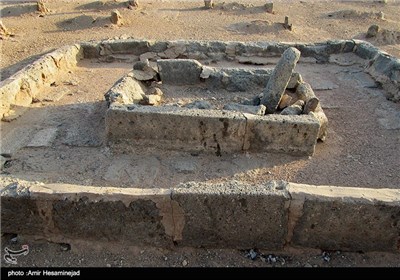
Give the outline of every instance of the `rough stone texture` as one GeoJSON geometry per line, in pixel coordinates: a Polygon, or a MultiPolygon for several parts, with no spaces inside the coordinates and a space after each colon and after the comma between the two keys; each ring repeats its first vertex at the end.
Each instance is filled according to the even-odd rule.
{"type": "Polygon", "coordinates": [[[281,115],[300,115],[302,113],[303,109],[301,106],[293,104],[285,108],[281,113],[281,115]]]}
{"type": "Polygon", "coordinates": [[[379,52],[369,64],[366,70],[375,80],[381,84],[383,88],[387,93],[389,99],[395,102],[400,101],[400,59],[393,57],[381,52],[379,52]]]}
{"type": "Polygon", "coordinates": [[[360,57],[364,59],[372,59],[379,53],[380,53],[379,49],[368,42],[360,40],[354,40],[355,44],[354,52],[360,57]]]}
{"type": "Polygon", "coordinates": [[[53,217],[55,227],[65,236],[72,238],[81,238],[108,241],[117,241],[122,242],[127,241],[135,243],[160,246],[170,242],[170,238],[165,234],[165,230],[162,222],[162,218],[155,202],[149,199],[138,199],[131,202],[127,207],[123,202],[119,201],[112,202],[110,201],[98,203],[90,201],[85,196],[76,201],[56,201],[53,205],[53,217]]]}
{"type": "Polygon", "coordinates": [[[44,86],[49,86],[52,82],[56,81],[58,75],[60,71],[66,71],[76,66],[77,61],[82,57],[82,52],[79,45],[74,45],[61,48],[44,56],[32,64],[27,66],[8,79],[0,83],[0,115],[1,119],[10,109],[10,106],[14,105],[21,106],[28,106],[44,86]]]}
{"type": "MultiPolygon", "coordinates": [[[[327,134],[328,120],[321,106],[320,102],[317,102],[314,110],[308,113],[314,116],[319,120],[320,124],[320,130],[318,134],[318,139],[322,140],[320,141],[325,141],[327,134]]],[[[297,87],[296,92],[296,93],[300,100],[301,100],[305,101],[306,105],[312,99],[316,98],[314,91],[312,89],[311,85],[307,83],[302,83],[297,87]]]]}
{"type": "Polygon", "coordinates": [[[265,116],[265,111],[266,109],[264,105],[253,106],[249,105],[239,104],[235,103],[232,103],[224,105],[223,109],[226,110],[236,111],[239,112],[246,113],[263,116],[264,114],[265,116]]]}
{"type": "Polygon", "coordinates": [[[291,183],[289,189],[293,201],[298,201],[302,204],[301,211],[293,231],[292,245],[316,248],[324,250],[335,250],[339,249],[347,251],[391,251],[398,252],[400,209],[399,193],[393,195],[393,191],[373,189],[351,189],[334,186],[310,186],[291,183]]]}
{"type": "Polygon", "coordinates": [[[245,146],[244,144],[245,149],[261,152],[277,152],[288,153],[298,155],[313,155],[320,125],[317,119],[309,115],[291,116],[275,115],[257,116],[248,114],[244,114],[247,119],[246,133],[245,146]]]}
{"type": "Polygon", "coordinates": [[[284,240],[287,230],[287,224],[286,205],[289,199],[283,183],[273,183],[262,185],[247,185],[234,181],[220,184],[190,183],[182,185],[172,193],[172,200],[177,202],[183,210],[185,222],[182,233],[182,240],[177,240],[178,245],[200,247],[226,247],[243,249],[254,248],[283,249],[284,240]]]}
{"type": "Polygon", "coordinates": [[[51,146],[56,136],[58,131],[57,127],[50,127],[39,130],[36,134],[35,134],[31,140],[27,145],[27,147],[47,147],[51,146]]]}
{"type": "Polygon", "coordinates": [[[368,38],[376,37],[379,31],[379,26],[374,24],[375,25],[371,25],[368,29],[366,36],[368,38]]]}
{"type": "Polygon", "coordinates": [[[266,10],[267,13],[274,13],[273,8],[273,4],[274,6],[273,2],[267,2],[264,6],[266,10]]]}
{"type": "Polygon", "coordinates": [[[261,100],[261,104],[265,105],[267,113],[274,113],[277,108],[281,98],[289,82],[292,72],[296,65],[296,64],[300,57],[300,52],[295,48],[289,48],[283,53],[282,57],[276,66],[263,92],[263,97],[261,100]]]}
{"type": "Polygon", "coordinates": [[[320,107],[320,102],[318,98],[314,97],[310,99],[306,102],[306,103],[304,107],[303,113],[306,114],[310,113],[311,112],[315,112],[318,107],[319,105],[320,107]]]}
{"type": "Polygon", "coordinates": [[[118,10],[115,10],[111,12],[110,20],[113,24],[118,25],[118,26],[123,25],[123,20],[122,16],[118,10]]]}
{"type": "Polygon", "coordinates": [[[43,232],[44,226],[39,214],[39,212],[35,201],[30,199],[30,193],[28,188],[16,183],[7,184],[0,192],[1,196],[1,233],[11,233],[34,234],[39,234],[43,232]]]}
{"type": "Polygon", "coordinates": [[[111,106],[106,115],[106,128],[108,141],[116,143],[122,140],[128,141],[145,140],[149,140],[149,145],[158,145],[165,149],[180,149],[200,151],[211,151],[218,155],[229,152],[242,150],[246,121],[242,114],[234,112],[216,110],[179,108],[172,106],[154,107],[144,106],[140,106],[128,108],[127,107],[111,106]]]}
{"type": "Polygon", "coordinates": [[[106,100],[109,104],[114,103],[129,104],[138,103],[143,100],[145,95],[145,91],[144,87],[141,82],[137,80],[131,76],[133,74],[127,74],[126,76],[117,81],[109,91],[105,95],[106,100]]]}
{"type": "MultiPolygon", "coordinates": [[[[269,80],[273,71],[272,69],[248,68],[218,68],[203,66],[202,72],[200,76],[204,81],[207,87],[215,89],[225,89],[228,91],[246,91],[250,88],[259,87],[265,87],[269,80]]],[[[300,74],[294,72],[291,76],[287,88],[295,88],[300,81],[302,81],[300,74]]]]}
{"type": "Polygon", "coordinates": [[[165,59],[163,60],[158,60],[157,62],[159,70],[160,77],[162,82],[166,84],[181,85],[185,85],[196,84],[200,82],[200,75],[202,71],[202,66],[199,62],[195,60],[185,59],[165,59]]]}

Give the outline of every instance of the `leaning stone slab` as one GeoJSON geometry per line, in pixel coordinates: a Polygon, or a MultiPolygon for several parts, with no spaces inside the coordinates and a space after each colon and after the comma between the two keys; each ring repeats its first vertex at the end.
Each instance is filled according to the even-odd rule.
{"type": "Polygon", "coordinates": [[[387,251],[398,252],[398,242],[400,227],[400,191],[393,189],[374,189],[331,186],[317,186],[289,183],[288,190],[292,199],[291,205],[297,206],[290,209],[291,216],[289,218],[292,228],[289,232],[289,243],[295,246],[318,248],[326,250],[361,251],[387,251]]]}
{"type": "Polygon", "coordinates": [[[300,51],[295,48],[289,47],[282,55],[282,57],[276,66],[263,92],[263,96],[261,100],[261,104],[265,105],[267,113],[274,113],[277,108],[281,98],[289,82],[292,72],[296,65],[296,64],[300,57],[300,51]]]}
{"type": "Polygon", "coordinates": [[[172,200],[178,203],[183,213],[184,223],[181,240],[176,240],[179,246],[202,247],[212,247],[217,248],[225,247],[241,249],[256,248],[282,249],[287,230],[287,204],[290,198],[287,194],[284,182],[270,182],[258,185],[245,184],[237,181],[232,181],[225,183],[213,184],[192,182],[181,185],[172,191],[172,200]]]}
{"type": "Polygon", "coordinates": [[[161,60],[157,60],[161,81],[166,84],[185,85],[196,84],[200,82],[200,75],[202,72],[202,65],[198,61],[189,59],[165,59],[161,60]]]}

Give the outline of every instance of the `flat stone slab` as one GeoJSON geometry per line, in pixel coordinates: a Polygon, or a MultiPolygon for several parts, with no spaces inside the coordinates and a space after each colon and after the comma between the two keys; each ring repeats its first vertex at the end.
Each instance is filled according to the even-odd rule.
{"type": "Polygon", "coordinates": [[[58,129],[55,127],[48,127],[50,128],[45,128],[38,131],[27,145],[27,147],[47,147],[51,146],[55,138],[56,138],[58,129]]]}

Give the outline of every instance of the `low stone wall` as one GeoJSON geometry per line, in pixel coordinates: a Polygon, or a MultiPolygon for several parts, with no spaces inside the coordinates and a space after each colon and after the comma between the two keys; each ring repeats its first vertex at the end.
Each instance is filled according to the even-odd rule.
{"type": "Polygon", "coordinates": [[[359,251],[378,251],[399,252],[400,212],[400,190],[388,189],[371,189],[331,186],[316,186],[274,181],[255,185],[232,181],[218,184],[189,182],[169,189],[102,188],[61,184],[46,184],[10,180],[1,186],[1,233],[13,233],[39,236],[54,242],[66,242],[77,239],[112,241],[133,245],[170,246],[191,246],[195,247],[281,250],[286,246],[316,248],[324,250],[359,251]]]}
{"type": "Polygon", "coordinates": [[[160,41],[125,39],[127,40],[107,40],[95,42],[84,42],[71,46],[66,46],[44,56],[32,64],[26,67],[0,83],[0,118],[4,119],[10,112],[10,108],[14,106],[28,106],[41,88],[54,82],[59,72],[73,68],[79,59],[86,58],[106,58],[111,55],[120,54],[129,54],[138,56],[148,52],[153,53],[160,58],[184,58],[202,60],[232,60],[241,61],[245,58],[255,59],[280,56],[288,47],[294,47],[300,50],[302,57],[314,57],[317,63],[328,63],[330,54],[352,52],[365,59],[369,60],[365,70],[386,90],[389,99],[396,102],[400,101],[400,60],[390,56],[367,42],[358,40],[340,40],[309,44],[305,43],[244,42],[200,41],[160,41]]]}
{"type": "Polygon", "coordinates": [[[245,113],[223,110],[193,109],[170,106],[153,107],[149,106],[121,105],[112,105],[106,113],[106,131],[108,144],[124,144],[137,145],[139,139],[143,143],[165,149],[212,152],[219,156],[223,154],[245,150],[260,152],[280,152],[298,155],[313,155],[318,136],[320,125],[318,120],[312,115],[272,115],[258,116],[245,113]]]}
{"type": "Polygon", "coordinates": [[[80,45],[73,45],[71,46],[67,46],[45,55],[36,61],[16,73],[9,78],[0,83],[0,118],[2,119],[8,115],[13,106],[29,106],[42,88],[48,86],[57,80],[57,76],[63,71],[67,71],[75,67],[78,61],[83,58],[83,53],[80,45]]]}

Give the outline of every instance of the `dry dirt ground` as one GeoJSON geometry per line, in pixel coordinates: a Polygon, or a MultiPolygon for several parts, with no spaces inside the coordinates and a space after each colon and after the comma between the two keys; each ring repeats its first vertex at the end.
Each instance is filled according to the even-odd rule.
{"type": "MultiPolygon", "coordinates": [[[[278,179],[301,183],[382,188],[398,188],[400,184],[398,165],[400,156],[399,105],[385,99],[384,94],[363,71],[356,57],[349,54],[350,66],[342,66],[340,60],[326,65],[317,65],[308,62],[300,63],[296,69],[314,88],[330,121],[327,142],[318,143],[314,157],[295,157],[271,154],[250,154],[246,153],[211,159],[205,155],[192,156],[179,153],[142,148],[133,155],[116,155],[103,145],[103,120],[105,107],[103,95],[115,81],[131,68],[131,64],[118,62],[108,63],[86,60],[47,91],[18,119],[1,125],[2,145],[14,150],[3,171],[3,176],[13,176],[20,179],[102,186],[170,187],[178,183],[193,180],[217,181],[235,179],[249,182],[278,179]],[[24,148],[32,135],[42,128],[56,128],[59,134],[50,147],[42,148],[24,148]]],[[[42,54],[64,45],[84,41],[111,38],[217,40],[244,41],[279,41],[318,42],[330,39],[364,39],[369,25],[377,24],[382,28],[394,31],[400,30],[400,2],[390,0],[385,4],[374,1],[275,1],[274,14],[269,14],[261,7],[266,1],[215,1],[216,7],[211,10],[203,10],[203,1],[140,1],[140,6],[132,10],[126,8],[126,1],[76,1],[47,0],[45,4],[51,11],[43,16],[37,12],[34,0],[23,3],[4,1],[0,3],[2,23],[15,35],[1,39],[1,80],[5,79],[42,54]],[[112,25],[108,18],[113,9],[118,9],[125,20],[122,26],[112,25]],[[293,21],[294,31],[285,30],[281,24],[286,14],[293,21]]],[[[257,266],[400,266],[400,254],[328,252],[329,259],[319,250],[296,250],[290,247],[281,252],[261,251],[256,260],[250,260],[243,251],[230,249],[152,248],[122,247],[121,245],[78,242],[67,250],[61,245],[19,236],[15,245],[11,236],[2,236],[2,254],[7,246],[19,249],[22,244],[29,244],[31,253],[18,259],[18,266],[242,266],[250,267],[257,266]]],[[[400,37],[369,39],[372,43],[395,56],[400,57],[400,37]]]]}

